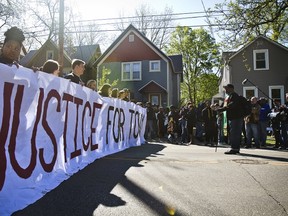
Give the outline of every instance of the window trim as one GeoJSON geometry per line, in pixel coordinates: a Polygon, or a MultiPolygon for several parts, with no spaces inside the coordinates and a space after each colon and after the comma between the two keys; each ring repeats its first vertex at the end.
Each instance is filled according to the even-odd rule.
{"type": "Polygon", "coordinates": [[[54,50],[47,50],[46,53],[46,60],[52,59],[53,61],[54,57],[54,50]],[[52,58],[48,58],[50,53],[52,54],[52,56],[51,54],[52,58]]]}
{"type": "Polygon", "coordinates": [[[149,62],[149,72],[160,72],[161,70],[161,64],[160,60],[152,60],[150,61],[149,62]],[[152,69],[152,64],[154,63],[159,63],[159,69],[154,70],[156,69],[152,69]]]}
{"type": "Polygon", "coordinates": [[[150,93],[149,96],[149,103],[150,101],[152,105],[154,105],[152,99],[155,95],[158,99],[158,104],[155,104],[161,106],[162,102],[161,93],[150,93]]]}
{"type": "MultiPolygon", "coordinates": [[[[269,86],[269,96],[271,99],[275,99],[273,98],[272,97],[272,90],[277,89],[281,90],[280,91],[280,94],[281,104],[284,104],[284,86],[282,85],[271,85],[273,86],[269,86]]],[[[273,108],[271,100],[269,100],[269,104],[271,108],[272,106],[273,108]]]]}
{"type": "Polygon", "coordinates": [[[258,50],[253,50],[253,62],[254,70],[258,71],[261,70],[269,70],[269,53],[268,49],[260,49],[258,50]],[[259,53],[264,53],[265,57],[265,68],[257,68],[256,65],[256,55],[259,53]]]}
{"type": "Polygon", "coordinates": [[[259,96],[258,92],[258,88],[257,88],[253,86],[247,86],[243,87],[243,95],[246,99],[247,98],[246,91],[249,90],[254,90],[254,96],[258,98],[258,94],[259,96]]]}
{"type": "Polygon", "coordinates": [[[141,61],[138,61],[134,62],[122,62],[121,65],[121,81],[141,81],[142,79],[142,63],[141,61]],[[139,75],[139,79],[133,79],[133,64],[137,64],[135,63],[139,63],[139,69],[140,67],[139,75]],[[123,72],[124,74],[124,65],[127,65],[125,64],[130,64],[130,78],[128,79],[124,79],[123,72]]]}

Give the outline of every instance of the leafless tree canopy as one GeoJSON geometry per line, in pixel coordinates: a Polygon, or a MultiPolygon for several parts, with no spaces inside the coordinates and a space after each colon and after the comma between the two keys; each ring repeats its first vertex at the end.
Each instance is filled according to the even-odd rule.
{"type": "Polygon", "coordinates": [[[170,36],[173,29],[168,27],[173,26],[172,15],[173,12],[171,8],[166,7],[163,12],[158,15],[146,5],[141,5],[135,12],[135,16],[131,17],[126,17],[120,16],[121,21],[118,23],[116,23],[116,28],[121,31],[125,30],[129,24],[133,25],[152,42],[161,49],[167,44],[170,36]]]}

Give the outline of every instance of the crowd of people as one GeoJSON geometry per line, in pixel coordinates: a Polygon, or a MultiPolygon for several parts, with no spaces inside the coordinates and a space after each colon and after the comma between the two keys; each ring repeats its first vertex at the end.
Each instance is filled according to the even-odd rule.
{"type": "Polygon", "coordinates": [[[265,147],[267,139],[267,128],[272,127],[272,131],[275,138],[275,148],[287,149],[288,145],[287,133],[288,125],[288,93],[286,93],[286,102],[282,106],[279,100],[273,101],[273,106],[271,110],[267,98],[262,98],[252,97],[248,99],[250,107],[250,111],[247,115],[244,111],[244,106],[242,103],[241,97],[234,91],[234,87],[231,83],[223,87],[224,88],[228,96],[225,100],[223,107],[218,108],[215,110],[219,113],[226,111],[228,120],[227,129],[228,143],[232,148],[224,154],[236,154],[240,152],[242,137],[244,137],[244,144],[246,148],[252,148],[252,140],[254,143],[256,148],[265,147]]]}
{"type": "MultiPolygon", "coordinates": [[[[287,149],[288,145],[287,131],[288,129],[288,93],[286,93],[286,103],[281,105],[280,101],[273,101],[273,106],[271,110],[267,100],[268,99],[252,97],[249,101],[251,102],[251,111],[247,116],[243,111],[243,107],[241,103],[240,96],[235,92],[233,84],[229,84],[224,87],[227,97],[221,105],[217,103],[211,105],[211,99],[201,103],[196,107],[194,103],[190,102],[179,108],[173,105],[166,108],[153,105],[148,101],[145,105],[138,101],[138,105],[145,107],[147,110],[147,122],[146,126],[145,137],[148,141],[154,139],[165,140],[172,143],[183,144],[192,144],[197,140],[211,146],[225,142],[229,144],[232,148],[225,154],[238,154],[244,137],[244,143],[246,148],[251,148],[253,142],[256,148],[266,146],[267,134],[267,128],[271,126],[273,135],[275,136],[275,148],[287,149]],[[226,111],[227,125],[227,133],[224,137],[224,111],[226,111]]],[[[19,66],[18,62],[20,54],[25,38],[23,33],[18,27],[12,27],[4,33],[5,39],[1,50],[0,59],[0,63],[12,66],[13,65],[19,66]]],[[[71,66],[71,73],[67,74],[64,78],[68,79],[75,83],[86,86],[94,91],[98,90],[96,80],[89,80],[85,84],[81,78],[85,70],[85,62],[80,59],[73,59],[71,66]]],[[[112,88],[111,84],[106,83],[99,88],[98,92],[101,96],[106,97],[118,98],[127,101],[131,101],[129,98],[129,89],[125,88],[121,90],[117,88],[112,88]]],[[[50,59],[45,62],[42,67],[36,69],[59,77],[60,69],[59,62],[50,59]]]]}
{"type": "Polygon", "coordinates": [[[272,134],[275,138],[275,143],[274,148],[287,149],[288,145],[287,135],[288,123],[288,93],[286,93],[286,100],[285,104],[275,103],[271,110],[267,99],[263,97],[260,98],[254,97],[247,99],[250,105],[250,111],[248,114],[243,111],[243,105],[239,95],[235,92],[232,83],[224,86],[227,96],[222,105],[215,103],[211,104],[211,100],[209,100],[199,103],[197,107],[191,101],[180,108],[173,106],[166,108],[153,105],[148,101],[145,105],[147,112],[147,121],[145,137],[148,141],[153,140],[168,142],[176,144],[194,144],[196,140],[205,145],[213,146],[221,144],[229,144],[232,148],[224,154],[236,154],[240,152],[240,147],[250,148],[254,147],[259,148],[266,146],[267,136],[269,132],[268,128],[272,128],[272,134]],[[224,127],[224,119],[227,119],[226,127],[224,127]]]}
{"type": "MultiPolygon", "coordinates": [[[[16,27],[9,28],[4,34],[5,38],[1,51],[0,56],[0,63],[5,64],[10,66],[15,65],[18,67],[20,66],[18,62],[25,38],[22,30],[16,27]]],[[[63,77],[71,81],[71,82],[85,86],[95,91],[97,90],[97,84],[96,80],[90,79],[86,83],[80,78],[84,74],[85,68],[85,61],[78,59],[73,59],[71,65],[71,72],[63,77]]],[[[111,89],[111,84],[105,84],[101,86],[98,92],[101,96],[105,97],[109,97],[118,98],[128,101],[129,99],[129,90],[126,88],[120,90],[116,88],[111,89]]],[[[52,59],[48,59],[41,67],[33,67],[32,69],[35,71],[39,70],[52,75],[59,76],[60,72],[60,66],[57,61],[52,59]]]]}

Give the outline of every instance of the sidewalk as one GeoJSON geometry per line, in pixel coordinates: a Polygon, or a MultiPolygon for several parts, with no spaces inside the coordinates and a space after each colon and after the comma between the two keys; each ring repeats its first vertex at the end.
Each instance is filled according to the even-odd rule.
{"type": "Polygon", "coordinates": [[[177,145],[165,143],[153,142],[137,147],[131,148],[95,161],[63,183],[58,187],[45,195],[41,200],[12,215],[25,215],[29,216],[52,215],[86,216],[91,215],[135,215],[139,216],[170,215],[204,215],[228,216],[273,215],[281,216],[288,215],[288,188],[287,184],[288,174],[288,152],[284,151],[265,149],[241,149],[241,154],[235,155],[223,155],[228,146],[219,146],[216,153],[214,147],[195,145],[177,145]]]}

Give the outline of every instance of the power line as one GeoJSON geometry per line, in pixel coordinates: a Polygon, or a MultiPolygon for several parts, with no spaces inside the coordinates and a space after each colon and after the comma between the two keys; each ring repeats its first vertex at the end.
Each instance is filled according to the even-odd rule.
{"type": "MultiPolygon", "coordinates": [[[[69,23],[73,24],[66,27],[67,28],[75,28],[73,29],[86,28],[90,27],[93,25],[88,23],[80,25],[76,25],[76,23],[84,22],[99,21],[108,21],[117,20],[117,22],[113,22],[97,23],[92,24],[100,27],[103,26],[112,25],[123,24],[127,24],[133,22],[132,18],[135,19],[139,19],[139,16],[132,16],[130,17],[124,17],[127,18],[131,18],[131,20],[129,20],[123,21],[122,18],[107,18],[103,19],[85,20],[74,20],[69,23]]],[[[169,20],[174,21],[193,19],[205,18],[208,15],[199,15],[201,16],[177,17],[173,17],[169,20]]],[[[30,31],[31,33],[31,29],[33,29],[32,33],[34,34],[45,31],[48,31],[48,29],[43,29],[43,27],[41,26],[35,27],[29,26],[31,27],[26,27],[22,30],[26,32],[26,29],[30,31]],[[42,28],[40,29],[38,31],[38,28],[42,28]]],[[[206,13],[204,12],[190,12],[186,13],[177,13],[173,15],[189,15],[193,14],[206,13]]],[[[158,16],[164,16],[162,15],[148,15],[144,17],[148,18],[146,20],[146,22],[150,18],[152,22],[153,21],[153,17],[158,16]]],[[[214,14],[213,17],[220,16],[219,14],[214,14]]],[[[110,31],[114,31],[112,30],[107,30],[110,31]]],[[[136,21],[138,20],[133,20],[136,21]]],[[[114,30],[117,31],[119,30],[114,30]]]]}
{"type": "MultiPolygon", "coordinates": [[[[199,17],[205,17],[206,12],[204,11],[196,11],[194,12],[177,13],[165,14],[159,14],[147,15],[143,17],[162,17],[168,15],[174,16],[185,15],[201,14],[205,14],[199,17]]],[[[130,19],[139,18],[139,16],[128,16],[124,17],[120,17],[104,18],[93,19],[85,20],[80,20],[74,22],[92,22],[112,20],[126,19],[130,19]]],[[[215,13],[221,15],[221,12],[223,11],[218,11],[214,10],[216,11],[210,11],[210,13],[215,13]]]]}
{"type": "Polygon", "coordinates": [[[212,37],[214,37],[213,27],[212,29],[211,24],[211,22],[208,15],[207,11],[204,4],[203,0],[201,0],[202,5],[205,12],[207,21],[210,26],[210,28],[209,26],[212,37]]]}
{"type": "MultiPolygon", "coordinates": [[[[85,30],[69,31],[65,31],[65,34],[84,33],[88,33],[95,32],[99,33],[104,32],[121,32],[121,30],[113,29],[99,29],[97,30],[85,30]]],[[[201,25],[184,25],[179,27],[183,27],[194,28],[207,27],[212,27],[225,26],[228,24],[214,24],[210,25],[208,24],[205,24],[201,25]]],[[[168,27],[146,28],[147,30],[162,29],[175,29],[180,26],[168,26],[168,27]]],[[[44,37],[49,35],[47,34],[43,35],[36,35],[39,37],[44,37]]]]}

